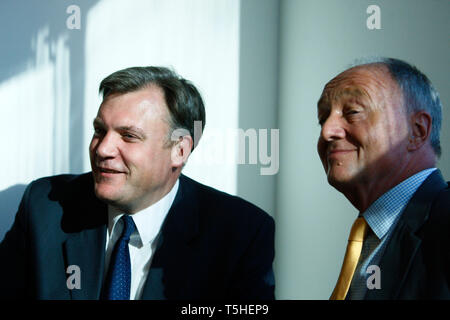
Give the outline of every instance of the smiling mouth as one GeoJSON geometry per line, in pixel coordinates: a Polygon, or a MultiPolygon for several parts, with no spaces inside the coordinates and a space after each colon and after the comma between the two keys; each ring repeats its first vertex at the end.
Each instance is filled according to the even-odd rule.
{"type": "Polygon", "coordinates": [[[117,174],[124,173],[113,169],[112,169],[97,167],[99,173],[110,174],[117,174]]]}
{"type": "Polygon", "coordinates": [[[350,149],[335,149],[337,150],[332,150],[327,153],[328,155],[335,154],[347,153],[355,151],[356,150],[350,149]]]}
{"type": "Polygon", "coordinates": [[[357,151],[353,149],[335,149],[337,150],[332,150],[327,152],[327,158],[329,159],[333,159],[341,157],[339,156],[344,156],[348,154],[357,151]]]}

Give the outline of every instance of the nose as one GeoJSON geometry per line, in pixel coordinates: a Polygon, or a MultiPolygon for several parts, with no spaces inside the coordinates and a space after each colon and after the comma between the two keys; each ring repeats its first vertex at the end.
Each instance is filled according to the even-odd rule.
{"type": "Polygon", "coordinates": [[[118,151],[117,146],[117,142],[116,142],[113,134],[112,133],[108,133],[98,138],[97,144],[94,147],[95,154],[102,159],[110,158],[114,158],[117,155],[118,151]]]}
{"type": "Polygon", "coordinates": [[[321,134],[320,133],[320,138],[326,141],[331,141],[339,139],[343,139],[345,136],[344,120],[342,118],[339,112],[333,112],[335,113],[331,113],[322,125],[321,134]]]}

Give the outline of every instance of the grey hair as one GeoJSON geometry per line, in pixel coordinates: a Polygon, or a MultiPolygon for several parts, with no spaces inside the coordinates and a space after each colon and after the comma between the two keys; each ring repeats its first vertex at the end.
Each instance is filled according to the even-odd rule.
{"type": "Polygon", "coordinates": [[[442,118],[442,105],[438,93],[427,76],[420,71],[414,66],[404,61],[398,59],[382,57],[370,57],[356,60],[351,66],[352,67],[375,64],[380,64],[386,66],[391,76],[397,83],[402,91],[407,112],[410,113],[421,111],[425,111],[429,113],[432,119],[432,126],[430,136],[430,142],[435,154],[439,157],[441,156],[440,133],[442,118]]]}

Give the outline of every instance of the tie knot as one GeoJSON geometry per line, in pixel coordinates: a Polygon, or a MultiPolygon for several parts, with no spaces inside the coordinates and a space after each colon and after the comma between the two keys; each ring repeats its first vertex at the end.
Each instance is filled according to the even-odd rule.
{"type": "Polygon", "coordinates": [[[356,241],[363,242],[367,229],[367,224],[366,220],[362,217],[358,217],[353,224],[349,237],[348,241],[356,241]]]}
{"type": "Polygon", "coordinates": [[[124,226],[121,237],[123,239],[121,240],[129,241],[131,235],[134,231],[135,229],[135,225],[133,220],[132,217],[126,214],[124,214],[121,218],[121,219],[123,222],[124,226]]]}

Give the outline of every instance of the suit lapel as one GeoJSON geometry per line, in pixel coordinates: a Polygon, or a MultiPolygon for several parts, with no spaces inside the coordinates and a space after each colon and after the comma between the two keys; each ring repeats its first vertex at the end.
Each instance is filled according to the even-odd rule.
{"type": "Polygon", "coordinates": [[[370,300],[376,299],[387,300],[396,298],[400,289],[401,289],[406,278],[412,262],[421,243],[421,239],[414,235],[407,224],[403,221],[399,221],[382,257],[380,262],[381,290],[368,290],[365,299],[370,300]]]}
{"type": "Polygon", "coordinates": [[[180,179],[179,189],[169,212],[162,226],[159,236],[149,272],[143,291],[141,299],[148,300],[160,300],[183,296],[182,288],[187,279],[189,279],[187,268],[183,268],[183,263],[189,260],[192,251],[191,242],[196,236],[199,230],[198,221],[198,201],[196,191],[188,179],[181,174],[180,179]]]}
{"type": "Polygon", "coordinates": [[[438,192],[447,186],[439,170],[436,170],[426,179],[418,189],[409,202],[401,216],[389,241],[380,262],[381,280],[381,289],[368,290],[365,299],[371,300],[376,299],[386,300],[387,299],[397,299],[407,279],[410,268],[419,250],[422,241],[418,232],[428,219],[432,203],[438,192]]]}

